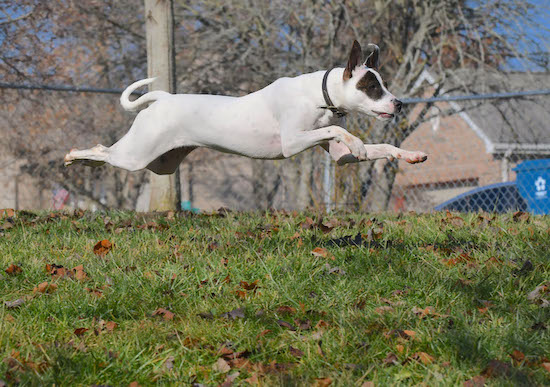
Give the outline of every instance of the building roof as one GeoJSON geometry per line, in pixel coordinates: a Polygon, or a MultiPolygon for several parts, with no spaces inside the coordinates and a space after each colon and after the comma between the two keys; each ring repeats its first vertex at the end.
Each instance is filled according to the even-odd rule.
{"type": "MultiPolygon", "coordinates": [[[[452,106],[462,117],[485,143],[488,152],[495,153],[519,153],[550,154],[550,94],[518,98],[452,102],[452,106]]],[[[500,93],[535,90],[550,90],[550,73],[501,73],[495,74],[465,71],[449,82],[458,85],[452,88],[453,92],[444,95],[454,95],[500,93]]],[[[417,86],[426,81],[430,84],[435,83],[433,78],[426,70],[418,81],[417,86]]]]}

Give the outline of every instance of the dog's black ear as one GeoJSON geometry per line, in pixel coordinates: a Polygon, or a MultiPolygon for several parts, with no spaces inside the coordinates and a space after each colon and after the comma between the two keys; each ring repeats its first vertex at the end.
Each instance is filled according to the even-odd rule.
{"type": "Polygon", "coordinates": [[[378,71],[379,65],[379,47],[375,44],[368,44],[367,49],[367,58],[364,64],[368,67],[378,71]]]}
{"type": "Polygon", "coordinates": [[[361,64],[362,58],[362,50],[360,45],[357,40],[354,40],[352,48],[349,57],[347,65],[344,71],[343,79],[346,81],[352,77],[352,72],[355,68],[361,64]]]}

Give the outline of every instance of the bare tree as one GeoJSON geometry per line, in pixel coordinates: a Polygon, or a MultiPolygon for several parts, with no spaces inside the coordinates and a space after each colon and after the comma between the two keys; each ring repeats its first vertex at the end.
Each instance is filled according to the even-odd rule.
{"type": "MultiPolygon", "coordinates": [[[[548,14],[548,6],[539,1],[501,0],[474,2],[462,0],[376,0],[365,2],[334,1],[200,0],[190,2],[179,0],[175,2],[176,29],[175,33],[178,92],[241,95],[257,90],[278,78],[343,65],[352,40],[377,43],[381,49],[381,70],[393,93],[402,97],[449,93],[486,91],[489,85],[462,74],[482,72],[500,80],[502,91],[510,88],[508,70],[528,71],[548,69],[548,27],[539,24],[540,14],[548,14]],[[438,85],[430,88],[414,88],[423,69],[429,69],[438,85]]],[[[0,68],[8,81],[122,86],[145,75],[144,27],[141,0],[108,0],[93,2],[43,2],[36,0],[21,0],[15,5],[6,2],[0,5],[0,68]]],[[[106,133],[114,141],[128,129],[128,117],[110,105],[110,116],[105,116],[105,101],[90,102],[88,98],[78,102],[73,98],[62,99],[19,93],[12,104],[18,109],[42,111],[34,107],[49,103],[33,146],[24,140],[17,148],[24,157],[41,165],[56,165],[43,173],[50,180],[62,181],[84,176],[83,168],[69,172],[59,170],[60,141],[52,151],[41,138],[56,138],[51,134],[63,126],[63,135],[74,130],[74,134],[60,139],[88,145],[93,138],[104,142],[106,133]],[[90,115],[106,117],[106,122],[91,122],[90,115]],[[54,115],[65,111],[65,120],[54,115]],[[22,106],[22,99],[34,105],[22,106]]],[[[270,162],[252,161],[256,206],[267,207],[273,205],[282,191],[297,208],[319,203],[323,151],[306,152],[288,161],[270,162]]],[[[397,165],[389,163],[365,163],[336,169],[337,200],[357,208],[382,209],[387,206],[397,165]]],[[[388,142],[397,146],[423,122],[434,115],[431,104],[425,104],[415,116],[407,115],[388,125],[378,125],[361,117],[349,117],[348,126],[367,142],[388,142]]],[[[0,128],[7,135],[2,138],[10,145],[37,127],[38,116],[30,126],[6,110],[2,113],[11,119],[9,128],[0,128]]],[[[124,184],[124,174],[111,169],[100,169],[101,176],[120,173],[119,184],[124,184]]],[[[192,153],[186,162],[200,163],[192,153]]],[[[2,92],[1,98],[10,99],[8,93],[2,92]]],[[[434,114],[454,114],[453,110],[434,114]]]]}

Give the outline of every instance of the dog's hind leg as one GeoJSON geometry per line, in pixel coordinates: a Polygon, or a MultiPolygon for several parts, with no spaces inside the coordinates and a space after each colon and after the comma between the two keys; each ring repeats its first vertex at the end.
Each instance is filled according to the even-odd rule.
{"type": "Polygon", "coordinates": [[[65,155],[64,160],[65,165],[68,166],[75,163],[81,163],[85,165],[95,167],[103,165],[105,163],[108,156],[108,148],[98,143],[95,147],[83,150],[72,149],[69,153],[65,155]]]}

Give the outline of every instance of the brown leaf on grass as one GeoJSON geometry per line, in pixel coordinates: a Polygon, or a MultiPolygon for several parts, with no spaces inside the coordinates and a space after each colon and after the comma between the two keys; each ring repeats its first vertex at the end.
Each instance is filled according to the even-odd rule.
{"type": "Polygon", "coordinates": [[[83,268],[83,265],[79,265],[72,269],[73,274],[74,272],[74,277],[79,281],[85,281],[89,279],[89,278],[83,268]]]}
{"type": "Polygon", "coordinates": [[[304,354],[303,351],[300,350],[291,346],[289,346],[289,351],[291,355],[297,358],[299,358],[303,357],[304,354]]]}
{"type": "Polygon", "coordinates": [[[327,258],[333,260],[336,258],[325,249],[320,247],[316,247],[310,252],[316,257],[327,258]]]}
{"type": "Polygon", "coordinates": [[[280,314],[292,314],[296,313],[296,309],[294,307],[283,305],[285,306],[281,306],[276,309],[276,312],[280,314]]]}
{"type": "Polygon", "coordinates": [[[106,254],[110,252],[113,246],[111,242],[110,241],[105,239],[98,242],[96,244],[93,249],[94,254],[95,254],[102,257],[106,255],[106,254]]]}
{"type": "Polygon", "coordinates": [[[89,330],[88,328],[78,328],[74,330],[74,334],[77,336],[82,336],[85,332],[89,330]]]}
{"type": "Polygon", "coordinates": [[[130,387],[141,387],[137,381],[134,381],[132,382],[127,386],[130,387]]]}
{"type": "Polygon", "coordinates": [[[232,369],[231,368],[228,362],[222,358],[221,357],[216,361],[218,362],[214,363],[212,367],[213,371],[221,373],[226,373],[230,371],[232,369]]]}
{"type": "Polygon", "coordinates": [[[257,385],[259,384],[259,380],[258,375],[257,373],[252,373],[252,376],[251,376],[243,381],[251,385],[257,385]]]}
{"type": "Polygon", "coordinates": [[[332,379],[328,377],[324,378],[315,378],[315,382],[313,384],[314,387],[327,387],[331,385],[332,383],[332,379]]]}
{"type": "Polygon", "coordinates": [[[0,209],[0,219],[6,217],[13,217],[15,216],[15,212],[14,209],[8,208],[4,209],[0,209]]]}
{"type": "Polygon", "coordinates": [[[464,219],[458,216],[454,216],[448,219],[447,218],[447,223],[454,227],[459,228],[464,226],[465,224],[465,223],[464,219]]]}
{"type": "Polygon", "coordinates": [[[528,221],[530,217],[529,213],[521,211],[518,211],[514,213],[512,217],[514,222],[523,222],[528,221]]]}
{"type": "Polygon", "coordinates": [[[19,307],[25,303],[25,300],[22,298],[20,298],[13,301],[5,301],[4,304],[7,309],[14,309],[19,307]]]}
{"type": "Polygon", "coordinates": [[[527,299],[530,301],[539,305],[542,307],[548,307],[550,306],[550,302],[545,298],[543,298],[546,294],[550,293],[550,282],[546,283],[538,286],[532,291],[527,295],[527,299]]]}
{"type": "Polygon", "coordinates": [[[22,268],[14,264],[12,264],[4,271],[9,275],[16,275],[22,273],[22,268]]]}
{"type": "Polygon", "coordinates": [[[399,338],[407,340],[414,339],[415,335],[416,337],[416,332],[415,332],[411,330],[406,330],[394,329],[384,333],[385,337],[389,339],[394,338],[399,338]]]}
{"type": "Polygon", "coordinates": [[[240,286],[244,289],[248,291],[257,289],[259,287],[258,284],[259,280],[255,280],[255,281],[251,283],[247,283],[246,281],[240,281],[240,286]]]}
{"type": "Polygon", "coordinates": [[[366,381],[362,383],[361,387],[375,387],[375,386],[374,382],[370,381],[366,381]]]}
{"type": "Polygon", "coordinates": [[[420,318],[425,318],[425,317],[437,315],[435,312],[435,308],[431,307],[432,306],[427,306],[427,307],[423,309],[415,307],[413,307],[411,311],[420,318]]]}
{"type": "Polygon", "coordinates": [[[33,289],[33,293],[39,292],[42,293],[53,293],[58,287],[58,285],[54,283],[43,282],[33,289]]]}
{"type": "Polygon", "coordinates": [[[511,355],[510,355],[513,360],[515,365],[519,365],[524,362],[525,358],[525,356],[522,352],[518,350],[514,350],[511,355]]]}
{"type": "Polygon", "coordinates": [[[386,366],[398,365],[399,364],[397,356],[394,353],[390,352],[389,352],[383,362],[386,366]]]}
{"type": "Polygon", "coordinates": [[[431,364],[435,359],[434,357],[424,352],[417,352],[412,355],[412,357],[413,359],[421,362],[425,365],[431,364]]]}
{"type": "Polygon", "coordinates": [[[300,224],[300,227],[303,229],[307,230],[311,229],[314,225],[314,222],[312,218],[308,217],[306,217],[305,221],[300,224]]]}
{"type": "Polygon", "coordinates": [[[103,297],[103,291],[97,288],[87,288],[86,286],[85,290],[92,295],[93,295],[99,298],[102,297],[103,297]]]}
{"type": "Polygon", "coordinates": [[[546,371],[550,373],[550,362],[543,362],[542,364],[541,362],[541,367],[546,370],[546,371]]]}
{"type": "Polygon", "coordinates": [[[336,218],[332,218],[328,220],[325,220],[321,219],[318,223],[318,228],[325,234],[330,232],[336,227],[340,225],[340,223],[336,218]]]}
{"type": "Polygon", "coordinates": [[[175,314],[171,312],[164,308],[159,308],[153,312],[152,315],[153,316],[162,316],[165,321],[168,321],[173,319],[175,315],[175,314]]]}
{"type": "Polygon", "coordinates": [[[300,330],[307,330],[311,329],[311,320],[308,319],[306,320],[295,319],[294,321],[300,330]]]}
{"type": "Polygon", "coordinates": [[[296,327],[295,327],[291,324],[283,320],[278,320],[276,321],[278,325],[284,328],[286,328],[292,331],[296,331],[296,327]]]}
{"type": "Polygon", "coordinates": [[[98,327],[99,331],[103,331],[112,332],[118,327],[118,324],[116,322],[110,321],[100,320],[98,324],[98,327]]]}
{"type": "Polygon", "coordinates": [[[240,376],[240,372],[235,372],[233,373],[228,375],[224,381],[220,386],[221,387],[230,387],[232,386],[234,381],[240,376]]]}
{"type": "Polygon", "coordinates": [[[486,382],[486,378],[484,376],[478,375],[469,380],[468,380],[463,383],[463,387],[481,387],[485,386],[486,382]]]}
{"type": "Polygon", "coordinates": [[[257,335],[256,338],[257,339],[266,335],[268,335],[266,334],[273,332],[269,329],[266,329],[264,330],[257,335]]]}

